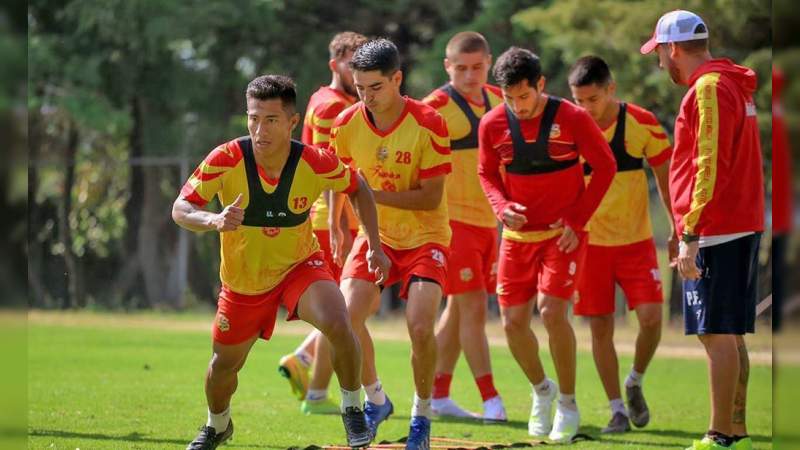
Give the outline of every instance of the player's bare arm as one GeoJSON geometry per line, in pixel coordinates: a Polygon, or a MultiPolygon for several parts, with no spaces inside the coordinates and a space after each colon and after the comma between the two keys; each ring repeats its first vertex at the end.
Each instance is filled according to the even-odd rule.
{"type": "Polygon", "coordinates": [[[176,224],[184,228],[194,232],[202,232],[214,230],[221,232],[234,231],[241,225],[244,218],[244,210],[240,207],[242,200],[242,194],[239,194],[232,204],[227,206],[219,213],[215,213],[203,210],[187,200],[181,197],[177,198],[173,204],[172,217],[176,224]]]}
{"type": "Polygon", "coordinates": [[[441,175],[430,178],[422,179],[419,187],[400,192],[378,191],[374,191],[375,201],[380,204],[406,210],[434,210],[439,207],[442,201],[444,190],[446,175],[441,175]]]}
{"type": "Polygon", "coordinates": [[[659,165],[651,168],[654,176],[661,200],[670,222],[670,227],[669,236],[667,241],[670,266],[674,267],[677,263],[678,251],[678,238],[676,234],[669,191],[669,160],[659,165]]]}

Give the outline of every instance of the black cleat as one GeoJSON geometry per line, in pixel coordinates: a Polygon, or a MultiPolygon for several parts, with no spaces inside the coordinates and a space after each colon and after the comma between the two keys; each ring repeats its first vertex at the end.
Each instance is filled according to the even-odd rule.
{"type": "Polygon", "coordinates": [[[352,448],[366,448],[371,442],[373,438],[372,434],[368,426],[364,412],[359,407],[347,407],[345,413],[341,414],[345,429],[347,438],[347,444],[352,448]]]}
{"type": "Polygon", "coordinates": [[[630,431],[631,429],[629,418],[624,414],[620,412],[613,413],[613,415],[607,426],[602,429],[601,433],[605,434],[612,433],[622,433],[630,431]]]}
{"type": "Polygon", "coordinates": [[[650,412],[644,397],[641,386],[637,385],[630,387],[626,387],[627,404],[631,422],[637,427],[641,428],[647,425],[650,420],[650,412]]]}
{"type": "Polygon", "coordinates": [[[188,446],[186,450],[213,450],[226,441],[231,438],[234,429],[232,420],[231,420],[226,430],[219,435],[213,427],[205,425],[200,428],[200,432],[197,436],[188,446]]]}

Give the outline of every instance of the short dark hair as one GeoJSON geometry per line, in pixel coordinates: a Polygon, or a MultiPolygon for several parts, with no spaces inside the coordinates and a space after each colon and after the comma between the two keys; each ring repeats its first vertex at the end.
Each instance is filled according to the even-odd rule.
{"type": "Polygon", "coordinates": [[[708,50],[708,39],[704,38],[699,39],[677,42],[674,44],[684,51],[688,53],[698,53],[703,52],[708,50]]]}
{"type": "Polygon", "coordinates": [[[456,34],[447,42],[445,54],[449,59],[461,53],[468,53],[483,52],[489,55],[490,51],[489,45],[484,36],[479,33],[472,31],[464,31],[456,34]]]}
{"type": "Polygon", "coordinates": [[[538,82],[541,77],[541,65],[538,56],[529,50],[513,46],[500,55],[497,60],[493,69],[493,75],[498,84],[503,88],[515,85],[524,80],[528,81],[529,85],[533,86],[538,82]]]}
{"type": "Polygon", "coordinates": [[[356,49],[368,41],[367,37],[358,33],[350,31],[345,31],[336,34],[329,43],[329,53],[331,59],[339,59],[346,55],[349,52],[355,52],[356,49]]]}
{"type": "Polygon", "coordinates": [[[595,84],[601,87],[607,86],[612,80],[611,72],[607,64],[602,58],[592,55],[588,55],[580,58],[576,61],[570,70],[568,77],[568,82],[570,86],[579,87],[595,84]]]}
{"type": "Polygon", "coordinates": [[[390,76],[400,69],[400,60],[399,51],[393,42],[383,38],[379,38],[367,42],[360,46],[355,52],[349,65],[351,70],[366,71],[371,71],[378,70],[385,76],[390,76]]]}
{"type": "Polygon", "coordinates": [[[267,100],[279,98],[282,102],[282,106],[288,111],[294,113],[296,102],[296,91],[294,81],[289,77],[282,75],[262,75],[252,80],[248,85],[246,91],[246,98],[250,99],[267,100]]]}

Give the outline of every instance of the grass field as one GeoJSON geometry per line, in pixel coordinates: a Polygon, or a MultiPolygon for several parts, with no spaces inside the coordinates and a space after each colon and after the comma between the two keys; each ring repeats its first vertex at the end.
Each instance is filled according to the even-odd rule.
{"type": "MultiPolygon", "coordinates": [[[[133,316],[77,315],[63,316],[39,313],[30,317],[28,336],[28,449],[183,449],[205,419],[203,376],[210,355],[209,316],[203,320],[153,315],[133,316]]],[[[649,428],[614,437],[599,436],[599,431],[607,420],[607,405],[589,353],[583,351],[578,354],[578,401],[582,415],[582,431],[599,440],[574,444],[575,449],[606,449],[615,448],[654,449],[683,448],[705,431],[707,424],[708,399],[705,362],[696,358],[685,359],[657,355],[645,379],[645,390],[653,417],[649,428]]],[[[301,338],[294,334],[278,334],[269,342],[257,342],[240,377],[240,383],[232,408],[236,429],[233,440],[223,448],[259,448],[282,449],[344,442],[339,416],[303,416],[276,368],[279,357],[294,348],[301,338]]],[[[504,398],[510,421],[501,425],[483,425],[478,423],[434,421],[433,436],[495,442],[527,442],[527,421],[530,405],[530,387],[506,347],[494,345],[491,352],[497,388],[504,398]]],[[[387,392],[395,402],[396,414],[380,428],[378,440],[395,440],[405,435],[413,392],[408,343],[400,340],[379,340],[377,344],[379,372],[387,392]]],[[[757,449],[772,449],[772,366],[760,364],[752,366],[749,396],[749,428],[757,449]]],[[[455,374],[451,395],[464,407],[480,410],[480,399],[463,357],[455,374]]],[[[548,354],[542,353],[548,374],[554,374],[548,354]]],[[[620,366],[628,368],[632,360],[623,354],[620,366]]],[[[535,325],[538,336],[545,336],[540,324],[535,325]]]]}

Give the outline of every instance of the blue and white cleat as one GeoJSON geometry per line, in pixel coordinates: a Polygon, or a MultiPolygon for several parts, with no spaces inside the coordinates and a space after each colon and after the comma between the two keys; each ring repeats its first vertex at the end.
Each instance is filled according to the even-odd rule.
{"type": "Polygon", "coordinates": [[[378,405],[369,401],[365,402],[364,412],[366,416],[367,424],[369,427],[373,438],[377,437],[378,426],[392,415],[394,411],[393,405],[387,394],[385,403],[382,405],[378,405]]]}
{"type": "Polygon", "coordinates": [[[424,416],[414,416],[411,420],[408,438],[406,444],[406,450],[430,450],[430,434],[431,424],[430,419],[424,416]]]}

